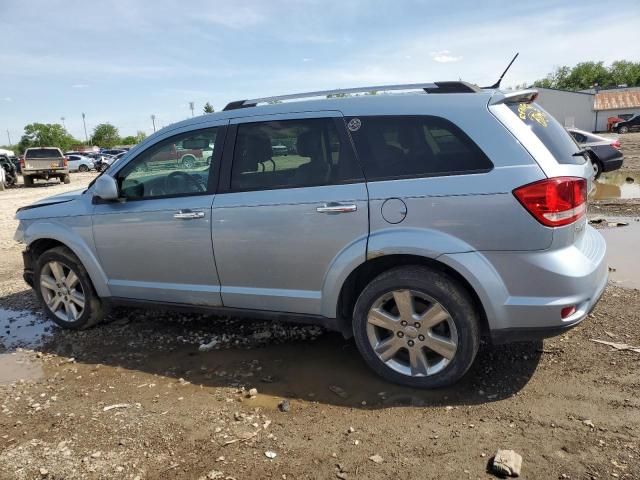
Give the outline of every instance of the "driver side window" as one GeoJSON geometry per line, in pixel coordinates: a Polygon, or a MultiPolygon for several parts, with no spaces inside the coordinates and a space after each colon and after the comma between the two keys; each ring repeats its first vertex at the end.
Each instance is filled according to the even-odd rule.
{"type": "Polygon", "coordinates": [[[167,197],[207,193],[209,177],[217,172],[217,168],[212,168],[218,127],[189,132],[174,136],[159,143],[142,152],[118,173],[117,180],[122,198],[129,199],[143,199],[167,197]]]}

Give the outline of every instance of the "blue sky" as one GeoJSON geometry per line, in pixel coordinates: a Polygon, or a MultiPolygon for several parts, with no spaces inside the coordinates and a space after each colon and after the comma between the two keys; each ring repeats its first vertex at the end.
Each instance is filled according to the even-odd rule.
{"type": "Polygon", "coordinates": [[[600,1],[444,1],[309,0],[305,1],[123,0],[80,1],[70,0],[0,0],[0,144],[7,143],[6,129],[17,143],[25,124],[33,122],[60,123],[62,116],[70,133],[84,139],[81,112],[86,112],[89,131],[100,122],[113,122],[124,136],[137,130],[152,131],[150,115],[155,113],[159,127],[191,116],[187,103],[194,101],[198,114],[207,100],[218,110],[234,99],[328,88],[340,88],[370,84],[423,82],[461,78],[478,84],[492,84],[516,51],[521,53],[502,86],[521,84],[542,77],[556,66],[590,60],[640,60],[639,36],[640,6],[636,0],[623,0],[607,4],[600,1]],[[613,46],[610,40],[618,35],[628,39],[613,46]]]}

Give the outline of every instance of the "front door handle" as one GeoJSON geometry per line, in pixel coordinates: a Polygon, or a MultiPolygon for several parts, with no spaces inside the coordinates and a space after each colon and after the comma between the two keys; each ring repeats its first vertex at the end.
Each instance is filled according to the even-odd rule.
{"type": "Polygon", "coordinates": [[[329,203],[325,203],[323,206],[315,208],[318,213],[336,214],[354,212],[358,209],[356,204],[345,204],[334,202],[329,203]]]}
{"type": "Polygon", "coordinates": [[[183,220],[203,218],[205,217],[205,212],[201,211],[194,211],[187,209],[183,209],[185,210],[181,210],[172,216],[176,219],[183,219],[183,220]]]}

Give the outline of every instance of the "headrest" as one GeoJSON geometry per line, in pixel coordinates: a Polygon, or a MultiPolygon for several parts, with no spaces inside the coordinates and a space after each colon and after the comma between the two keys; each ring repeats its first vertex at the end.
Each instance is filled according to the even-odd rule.
{"type": "Polygon", "coordinates": [[[319,132],[312,131],[308,131],[298,135],[296,147],[298,155],[306,157],[317,157],[322,155],[322,144],[319,132]]]}

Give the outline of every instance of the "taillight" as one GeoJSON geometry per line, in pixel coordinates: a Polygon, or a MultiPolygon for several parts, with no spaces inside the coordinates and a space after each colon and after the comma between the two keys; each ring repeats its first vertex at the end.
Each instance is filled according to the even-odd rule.
{"type": "Polygon", "coordinates": [[[63,164],[66,168],[68,165],[68,157],[65,156],[63,161],[63,164]]]}
{"type": "Polygon", "coordinates": [[[25,161],[24,159],[20,159],[19,161],[21,169],[25,167],[25,161]]]}
{"type": "Polygon", "coordinates": [[[517,188],[513,192],[522,205],[541,223],[546,226],[553,227],[565,226],[574,222],[586,214],[587,202],[587,183],[584,178],[576,177],[556,177],[543,180],[517,188]]]}
{"type": "Polygon", "coordinates": [[[615,148],[619,150],[621,147],[620,141],[618,140],[614,140],[610,145],[615,148]]]}

